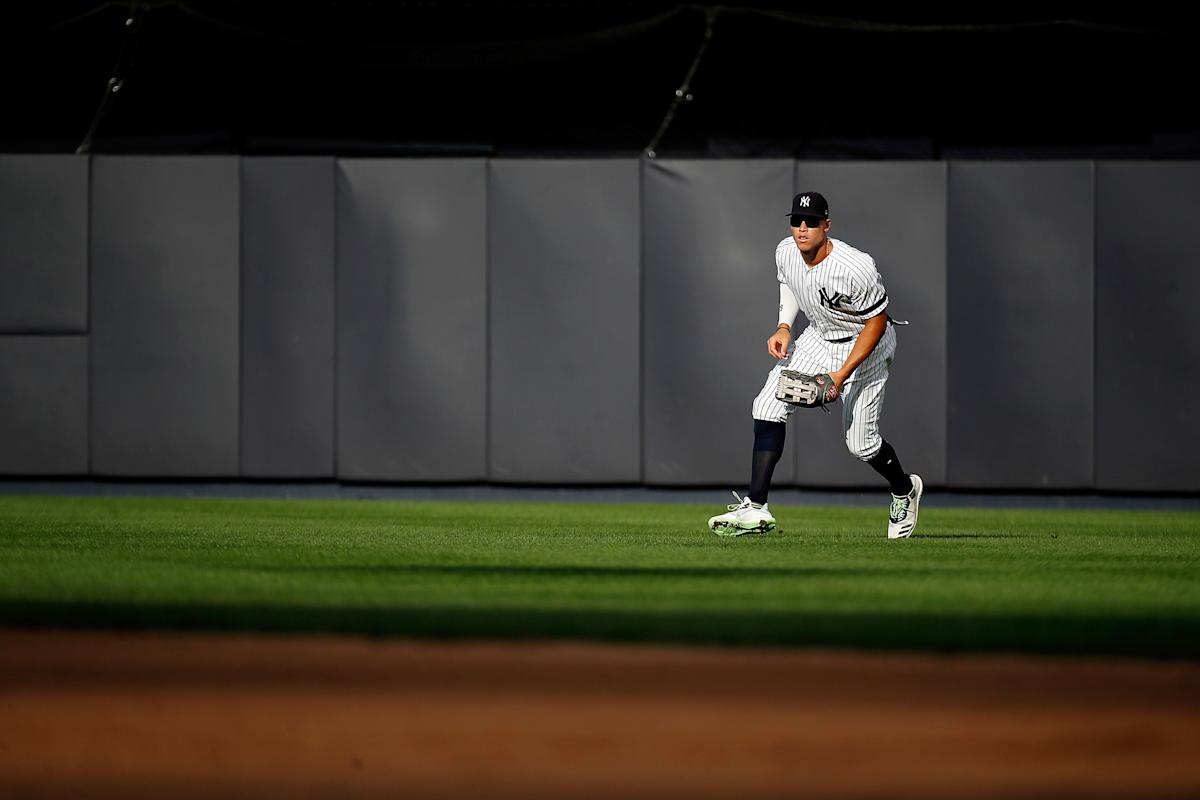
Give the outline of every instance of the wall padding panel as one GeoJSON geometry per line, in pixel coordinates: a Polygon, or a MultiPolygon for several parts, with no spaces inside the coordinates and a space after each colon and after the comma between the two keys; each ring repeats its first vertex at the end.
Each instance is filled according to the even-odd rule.
{"type": "Polygon", "coordinates": [[[0,333],[84,333],[87,328],[88,157],[67,155],[0,155],[0,333]]]}
{"type": "Polygon", "coordinates": [[[334,359],[335,263],[334,160],[330,158],[249,158],[242,160],[242,248],[241,271],[242,309],[241,368],[241,475],[262,478],[329,478],[334,473],[334,359]]]}
{"type": "Polygon", "coordinates": [[[565,161],[503,160],[490,162],[489,207],[490,363],[489,478],[503,482],[588,483],[614,482],[633,483],[640,481],[640,174],[637,160],[565,161]]]}
{"type": "Polygon", "coordinates": [[[487,315],[486,300],[486,163],[483,159],[365,160],[338,161],[337,209],[337,474],[350,480],[441,481],[480,480],[486,478],[487,315]]]}
{"type": "Polygon", "coordinates": [[[1093,485],[1093,168],[1090,162],[985,163],[957,162],[950,165],[949,313],[949,478],[956,488],[1079,488],[1093,485]]]}
{"type": "Polygon", "coordinates": [[[1195,305],[1200,293],[1200,267],[1194,234],[1200,214],[1200,164],[1193,162],[1128,163],[1098,164],[1097,187],[1097,265],[1096,488],[1147,491],[1200,491],[1200,329],[1196,323],[1195,305]],[[1131,380],[1138,384],[1136,397],[1131,396],[1131,380]]]}
{"type": "Polygon", "coordinates": [[[94,474],[132,476],[231,477],[238,475],[239,171],[236,157],[96,157],[93,162],[91,213],[91,463],[94,474]]]}
{"type": "Polygon", "coordinates": [[[87,342],[84,336],[0,336],[0,475],[84,475],[88,470],[87,431],[87,342]]]}

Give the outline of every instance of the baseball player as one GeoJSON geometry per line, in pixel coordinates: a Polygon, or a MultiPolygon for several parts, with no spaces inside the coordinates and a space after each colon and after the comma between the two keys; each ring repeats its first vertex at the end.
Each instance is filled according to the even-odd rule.
{"type": "Polygon", "coordinates": [[[918,475],[905,473],[893,448],[880,434],[879,425],[886,381],[896,346],[895,329],[886,312],[888,297],[872,256],[828,235],[831,225],[827,201],[820,193],[809,191],[795,195],[790,214],[791,235],[778,244],[775,255],[780,296],[778,327],[767,341],[768,352],[779,361],[753,403],[754,439],[750,485],[746,496],[728,507],[729,511],[709,519],[710,530],[721,536],[771,532],[777,523],[766,505],[772,475],[784,449],[786,422],[795,407],[775,397],[780,370],[787,369],[814,376],[828,373],[833,383],[826,397],[843,401],[842,423],[847,447],[853,455],[869,464],[889,483],[892,493],[888,529],[888,539],[908,538],[915,529],[924,484],[918,475]],[[793,342],[792,328],[798,310],[803,310],[810,323],[793,342]]]}

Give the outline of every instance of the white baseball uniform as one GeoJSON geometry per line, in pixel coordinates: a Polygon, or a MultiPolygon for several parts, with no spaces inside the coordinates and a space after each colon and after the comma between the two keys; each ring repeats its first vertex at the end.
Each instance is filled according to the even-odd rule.
{"type": "MultiPolygon", "coordinates": [[[[842,367],[866,321],[887,309],[888,297],[872,256],[830,236],[832,249],[814,268],[807,265],[790,235],[776,247],[777,278],[780,284],[780,321],[793,326],[796,310],[803,310],[810,323],[794,340],[790,354],[772,370],[752,406],[753,417],[759,420],[785,422],[796,407],[776,400],[775,393],[779,372],[785,368],[811,375],[832,372],[842,367]]],[[[879,424],[886,381],[896,346],[894,327],[890,323],[875,348],[847,379],[842,388],[843,424],[848,450],[860,460],[869,460],[882,446],[879,424]]]]}

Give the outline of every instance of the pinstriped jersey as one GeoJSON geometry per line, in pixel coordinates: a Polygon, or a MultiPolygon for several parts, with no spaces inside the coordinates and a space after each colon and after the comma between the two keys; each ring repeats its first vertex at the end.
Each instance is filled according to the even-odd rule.
{"type": "Polygon", "coordinates": [[[791,290],[816,333],[827,341],[859,334],[867,320],[881,313],[888,306],[888,296],[872,256],[830,236],[832,248],[828,255],[813,268],[808,267],[790,235],[780,242],[776,250],[777,279],[791,290]]]}

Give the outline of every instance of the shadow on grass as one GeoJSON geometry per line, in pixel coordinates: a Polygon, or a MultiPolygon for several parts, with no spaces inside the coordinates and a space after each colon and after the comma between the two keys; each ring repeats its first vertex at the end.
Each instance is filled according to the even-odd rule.
{"type": "Polygon", "coordinates": [[[559,565],[527,566],[471,564],[455,565],[431,564],[404,564],[253,565],[253,570],[261,572],[390,575],[445,575],[474,577],[487,576],[571,578],[587,577],[608,578],[785,578],[840,577],[887,577],[924,576],[949,573],[962,574],[962,569],[837,567],[818,566],[793,568],[771,567],[659,567],[647,566],[559,565]]]}
{"type": "Polygon", "coordinates": [[[1156,616],[1114,618],[1098,616],[960,615],[937,613],[886,613],[820,614],[767,611],[692,611],[565,609],[343,606],[92,603],[11,601],[0,603],[0,626],[84,629],[245,631],[289,633],[327,633],[430,638],[554,639],[730,645],[827,646],[890,650],[1056,653],[1194,658],[1200,656],[1200,618],[1185,616],[1171,618],[1156,616]]]}

